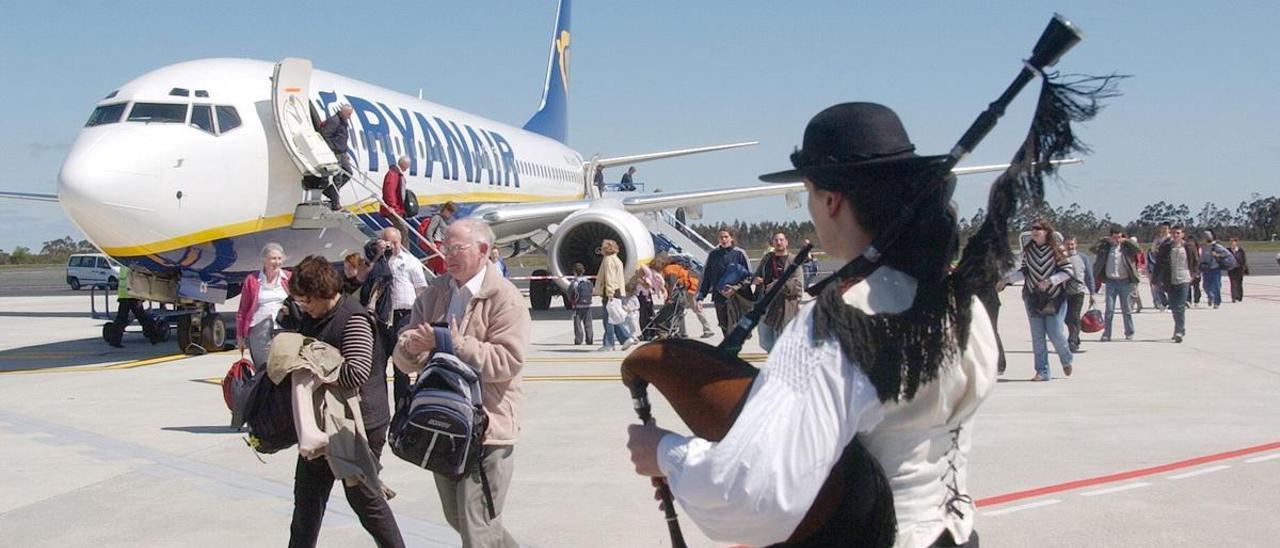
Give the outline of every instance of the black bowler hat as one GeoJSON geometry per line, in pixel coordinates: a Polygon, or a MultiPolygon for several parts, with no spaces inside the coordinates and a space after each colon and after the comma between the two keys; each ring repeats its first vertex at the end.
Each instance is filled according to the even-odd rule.
{"type": "Polygon", "coordinates": [[[821,111],[810,120],[805,130],[802,148],[792,153],[790,158],[795,169],[766,174],[758,177],[765,182],[790,182],[801,181],[809,174],[828,174],[850,178],[860,174],[895,173],[919,170],[930,166],[941,165],[949,156],[918,156],[898,116],[888,107],[874,103],[858,102],[838,104],[821,111]]]}

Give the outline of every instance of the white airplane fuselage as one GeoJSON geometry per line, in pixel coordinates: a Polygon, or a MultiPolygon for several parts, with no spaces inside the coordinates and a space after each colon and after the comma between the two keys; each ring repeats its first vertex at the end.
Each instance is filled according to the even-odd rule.
{"type": "MultiPolygon", "coordinates": [[[[93,119],[78,135],[58,177],[58,198],[72,220],[93,243],[120,262],[157,274],[180,273],[228,283],[260,268],[259,250],[268,242],[279,242],[293,259],[316,253],[335,261],[361,244],[338,230],[291,230],[294,207],[303,200],[302,175],[281,143],[272,114],[272,62],[240,59],[208,59],[169,65],[136,78],[99,103],[93,119]]],[[[453,200],[463,215],[483,204],[583,199],[585,193],[582,155],[554,139],[318,69],[312,73],[310,101],[324,119],[342,102],[353,106],[350,135],[351,165],[378,183],[402,153],[411,159],[405,182],[424,207],[453,200]]],[[[369,191],[352,181],[342,189],[342,203],[358,211],[373,211],[366,223],[378,217],[369,191]]]]}

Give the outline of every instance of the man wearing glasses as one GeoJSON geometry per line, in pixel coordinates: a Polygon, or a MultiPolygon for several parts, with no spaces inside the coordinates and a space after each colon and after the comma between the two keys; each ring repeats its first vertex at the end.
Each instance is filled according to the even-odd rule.
{"type": "Polygon", "coordinates": [[[523,359],[530,338],[531,320],[524,297],[487,259],[495,238],[492,231],[483,221],[463,218],[444,229],[443,250],[448,274],[430,281],[413,306],[408,326],[400,336],[392,357],[396,369],[411,374],[419,373],[439,341],[450,340],[456,356],[479,372],[482,380],[482,403],[490,422],[485,434],[483,467],[492,495],[494,518],[490,519],[480,483],[471,474],[456,481],[436,473],[435,481],[447,522],[462,536],[464,546],[519,546],[502,524],[502,511],[513,471],[513,448],[519,433],[518,417],[521,408],[523,359]]]}

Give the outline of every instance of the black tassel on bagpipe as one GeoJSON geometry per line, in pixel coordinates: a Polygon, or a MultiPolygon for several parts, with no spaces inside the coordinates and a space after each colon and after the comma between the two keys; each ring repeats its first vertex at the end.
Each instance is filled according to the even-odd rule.
{"type": "Polygon", "coordinates": [[[898,221],[877,235],[865,253],[810,290],[817,296],[814,338],[836,337],[845,353],[868,375],[882,401],[912,399],[920,386],[934,380],[943,366],[967,347],[972,297],[988,291],[993,292],[1000,275],[1013,263],[1007,227],[1019,204],[1040,203],[1044,196],[1044,178],[1056,172],[1054,161],[1089,150],[1073,133],[1072,123],[1091,119],[1101,110],[1099,100],[1117,96],[1116,85],[1121,76],[1094,77],[1043,73],[1082,38],[1079,30],[1061,16],[1055,16],[1040,38],[1022,70],[996,101],[992,102],[963,135],[937,172],[919,175],[926,178],[898,221]],[[948,273],[943,266],[912,274],[918,282],[914,304],[904,312],[869,314],[843,303],[843,293],[883,264],[894,265],[903,234],[919,225],[947,220],[949,235],[929,234],[938,242],[912,242],[913,246],[934,245],[939,256],[953,257],[956,238],[955,216],[949,207],[951,169],[987,135],[1019,92],[1038,75],[1044,80],[1029,133],[1006,171],[993,183],[986,220],[965,246],[958,266],[948,273]]]}

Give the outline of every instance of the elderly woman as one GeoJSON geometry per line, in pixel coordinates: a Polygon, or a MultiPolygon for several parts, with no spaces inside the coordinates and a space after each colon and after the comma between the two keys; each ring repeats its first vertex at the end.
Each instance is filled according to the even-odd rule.
{"type": "Polygon", "coordinates": [[[621,260],[618,256],[620,249],[617,243],[610,239],[604,239],[601,244],[600,250],[602,255],[602,260],[598,270],[594,294],[602,297],[602,303],[604,307],[603,322],[604,330],[602,351],[609,351],[614,350],[616,344],[621,342],[623,351],[637,342],[625,325],[625,320],[616,324],[611,323],[608,312],[608,304],[611,300],[626,298],[625,286],[626,282],[625,270],[621,260]]]}
{"type": "Polygon", "coordinates": [[[236,316],[236,328],[237,344],[242,356],[247,347],[256,370],[265,367],[271,340],[279,326],[276,322],[276,317],[288,295],[287,286],[290,274],[282,268],[285,258],[282,247],[275,242],[265,244],[261,252],[263,267],[258,273],[246,276],[241,293],[239,306],[236,316]]]}
{"type": "MultiPolygon", "coordinates": [[[[369,447],[375,458],[379,458],[386,439],[390,416],[385,377],[382,369],[374,364],[386,364],[386,351],[377,342],[372,318],[357,300],[342,294],[343,279],[324,257],[308,256],[299,263],[287,287],[304,315],[299,331],[301,335],[322,341],[337,349],[343,358],[336,383],[340,387],[359,391],[361,412],[369,447]]],[[[295,468],[294,507],[289,546],[315,546],[328,500],[335,478],[325,455],[306,457],[300,453],[295,468]]],[[[384,495],[359,481],[349,485],[343,482],[347,501],[378,546],[405,546],[398,526],[384,495]]]]}
{"type": "Polygon", "coordinates": [[[1060,237],[1046,220],[1040,218],[1032,224],[1029,239],[1024,244],[1020,257],[1021,267],[1009,274],[1010,282],[1024,281],[1022,296],[1030,325],[1036,374],[1030,381],[1047,381],[1051,379],[1046,338],[1052,343],[1066,376],[1071,376],[1073,356],[1064,332],[1065,326],[1067,284],[1074,282],[1072,265],[1060,244],[1060,237]]]}

